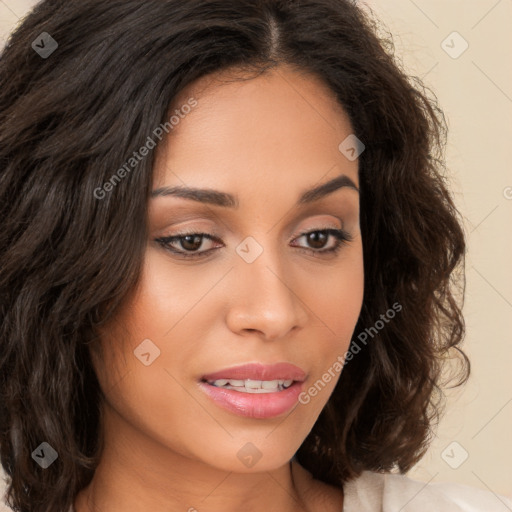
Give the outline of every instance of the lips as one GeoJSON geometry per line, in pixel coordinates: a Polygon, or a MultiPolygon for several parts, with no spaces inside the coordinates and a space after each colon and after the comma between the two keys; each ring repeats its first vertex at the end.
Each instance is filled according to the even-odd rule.
{"type": "Polygon", "coordinates": [[[254,419],[271,419],[286,413],[296,406],[300,394],[303,390],[307,374],[300,368],[292,364],[283,362],[275,364],[252,363],[225,369],[216,372],[203,375],[198,384],[200,389],[219,407],[239,416],[254,419]]]}
{"type": "Polygon", "coordinates": [[[306,373],[299,367],[289,363],[280,363],[269,365],[258,363],[251,363],[222,370],[202,376],[201,380],[204,382],[209,381],[214,381],[222,379],[232,380],[257,380],[262,381],[287,380],[291,380],[299,382],[303,382],[306,378],[306,373]]]}

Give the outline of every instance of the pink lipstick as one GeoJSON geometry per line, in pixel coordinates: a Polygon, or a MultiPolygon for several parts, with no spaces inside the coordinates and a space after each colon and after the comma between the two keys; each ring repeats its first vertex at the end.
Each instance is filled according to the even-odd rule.
{"type": "Polygon", "coordinates": [[[290,410],[298,402],[298,397],[302,391],[306,375],[302,369],[289,363],[280,363],[269,365],[252,363],[226,369],[204,375],[200,380],[200,387],[218,406],[235,414],[256,419],[272,418],[280,415],[290,410]]]}

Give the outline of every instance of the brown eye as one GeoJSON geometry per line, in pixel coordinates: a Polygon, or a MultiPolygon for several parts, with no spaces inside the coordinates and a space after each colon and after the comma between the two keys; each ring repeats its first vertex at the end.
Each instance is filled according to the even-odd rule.
{"type": "Polygon", "coordinates": [[[326,232],[319,231],[313,232],[306,235],[309,244],[312,248],[321,249],[325,246],[325,244],[328,240],[330,235],[325,233],[326,232]]]}
{"type": "Polygon", "coordinates": [[[215,248],[199,251],[202,246],[205,239],[221,243],[221,241],[216,237],[205,233],[201,233],[189,232],[166,237],[162,237],[155,240],[158,243],[165,249],[181,258],[198,258],[210,254],[215,248]]]}
{"type": "Polygon", "coordinates": [[[308,252],[317,255],[322,255],[332,253],[337,253],[341,248],[343,244],[352,240],[352,236],[347,232],[341,229],[334,229],[326,229],[307,232],[301,234],[297,239],[305,238],[309,247],[300,247],[308,252]],[[325,249],[325,246],[330,237],[334,238],[334,244],[332,247],[325,249]]]}
{"type": "Polygon", "coordinates": [[[194,251],[198,250],[201,246],[204,238],[200,235],[188,235],[180,238],[180,243],[181,247],[187,251],[194,251]]]}

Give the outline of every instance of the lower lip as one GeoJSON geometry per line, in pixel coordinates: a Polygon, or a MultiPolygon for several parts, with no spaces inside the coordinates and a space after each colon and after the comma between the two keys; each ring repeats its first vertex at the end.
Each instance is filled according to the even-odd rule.
{"type": "Polygon", "coordinates": [[[288,388],[282,391],[269,393],[246,393],[229,389],[225,389],[211,385],[206,382],[200,381],[200,388],[219,406],[238,415],[258,419],[263,419],[276,417],[288,411],[298,402],[298,398],[303,388],[304,382],[295,382],[288,388]]]}

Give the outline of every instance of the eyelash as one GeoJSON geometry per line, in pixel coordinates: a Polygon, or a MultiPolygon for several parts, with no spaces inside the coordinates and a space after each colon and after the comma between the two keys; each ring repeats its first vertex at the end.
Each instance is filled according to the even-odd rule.
{"type": "MultiPolygon", "coordinates": [[[[158,243],[165,249],[180,258],[187,259],[198,259],[206,256],[218,248],[213,248],[205,251],[188,253],[171,248],[171,243],[181,240],[188,236],[200,236],[204,239],[206,239],[221,243],[217,237],[209,234],[197,231],[189,231],[191,232],[178,233],[172,236],[166,237],[161,237],[154,240],[158,243]]],[[[328,228],[326,229],[307,231],[300,234],[295,240],[307,235],[315,233],[320,233],[330,235],[336,237],[336,245],[329,249],[318,250],[299,247],[303,251],[315,255],[337,254],[341,249],[343,245],[353,240],[353,238],[349,233],[342,229],[336,229],[328,228]]]]}

